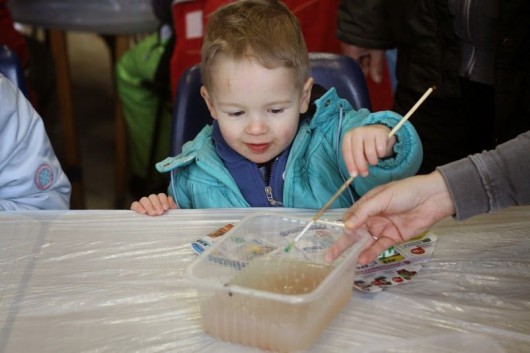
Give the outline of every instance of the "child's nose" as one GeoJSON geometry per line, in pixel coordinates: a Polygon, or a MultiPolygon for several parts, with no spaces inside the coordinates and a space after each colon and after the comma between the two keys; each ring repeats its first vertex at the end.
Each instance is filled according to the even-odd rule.
{"type": "Polygon", "coordinates": [[[257,135],[258,134],[263,134],[268,131],[268,126],[265,119],[261,117],[257,116],[253,116],[249,121],[246,128],[246,132],[249,134],[257,135]]]}

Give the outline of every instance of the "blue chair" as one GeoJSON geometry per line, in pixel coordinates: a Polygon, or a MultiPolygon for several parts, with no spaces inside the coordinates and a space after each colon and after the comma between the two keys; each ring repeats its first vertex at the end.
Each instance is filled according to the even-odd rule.
{"type": "MultiPolygon", "coordinates": [[[[179,81],[175,99],[171,132],[170,155],[178,155],[181,151],[183,144],[193,139],[205,125],[210,124],[212,119],[204,101],[200,94],[201,81],[199,65],[195,65],[184,72],[179,81]]],[[[355,109],[365,108],[370,109],[371,105],[363,73],[357,63],[351,57],[330,53],[310,53],[311,73],[316,83],[326,88],[335,87],[340,97],[347,99],[355,109]]]]}
{"type": "Polygon", "coordinates": [[[25,81],[21,64],[19,59],[15,53],[11,49],[5,45],[0,45],[0,73],[3,75],[22,91],[25,96],[28,97],[28,92],[25,81]]]}

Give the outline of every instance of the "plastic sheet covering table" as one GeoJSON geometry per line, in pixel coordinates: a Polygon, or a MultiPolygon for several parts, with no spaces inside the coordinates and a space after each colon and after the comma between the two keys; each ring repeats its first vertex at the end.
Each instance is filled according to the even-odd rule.
{"type": "MultiPolygon", "coordinates": [[[[0,213],[0,352],[256,352],[260,350],[220,341],[204,333],[199,324],[199,308],[195,290],[183,285],[183,271],[196,256],[189,243],[229,222],[236,222],[257,209],[234,210],[177,210],[161,217],[150,218],[126,211],[10,212],[0,213]]],[[[374,295],[353,291],[351,300],[308,352],[530,352],[530,208],[523,206],[457,223],[451,219],[444,220],[433,229],[439,237],[433,257],[410,283],[393,287],[374,295]]],[[[338,219],[343,212],[334,209],[324,216],[330,219],[338,219]]],[[[312,212],[297,210],[278,210],[310,217],[312,212]]]]}

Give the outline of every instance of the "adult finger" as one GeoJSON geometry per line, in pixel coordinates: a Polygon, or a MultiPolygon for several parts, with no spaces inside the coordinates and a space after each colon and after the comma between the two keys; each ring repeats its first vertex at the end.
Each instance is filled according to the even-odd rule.
{"type": "MultiPolygon", "coordinates": [[[[354,244],[359,241],[363,233],[362,232],[345,230],[342,236],[328,249],[324,255],[324,260],[329,263],[333,262],[337,258],[347,249],[354,244]]],[[[372,240],[367,244],[369,245],[376,240],[372,240]]]]}
{"type": "Polygon", "coordinates": [[[370,263],[376,259],[379,255],[392,246],[397,243],[392,239],[387,237],[381,237],[373,242],[367,247],[362,251],[358,258],[358,264],[364,265],[370,263]]]}
{"type": "Polygon", "coordinates": [[[384,57],[384,51],[380,50],[373,50],[371,53],[369,64],[369,69],[370,75],[374,82],[378,83],[382,82],[383,76],[383,66],[385,62],[384,57]]]}

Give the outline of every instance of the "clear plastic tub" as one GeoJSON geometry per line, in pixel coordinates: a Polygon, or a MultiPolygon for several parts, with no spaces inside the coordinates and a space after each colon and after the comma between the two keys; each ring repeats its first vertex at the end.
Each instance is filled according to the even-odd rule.
{"type": "Polygon", "coordinates": [[[367,233],[359,232],[357,242],[333,263],[329,265],[323,261],[323,253],[343,234],[342,224],[320,221],[316,222],[290,251],[283,250],[289,243],[307,224],[307,219],[262,213],[245,218],[219,240],[187,268],[185,276],[199,292],[202,326],[206,333],[224,340],[279,352],[296,352],[306,349],[317,339],[322,331],[348,302],[351,297],[355,263],[358,255],[370,237],[367,233]]]}

